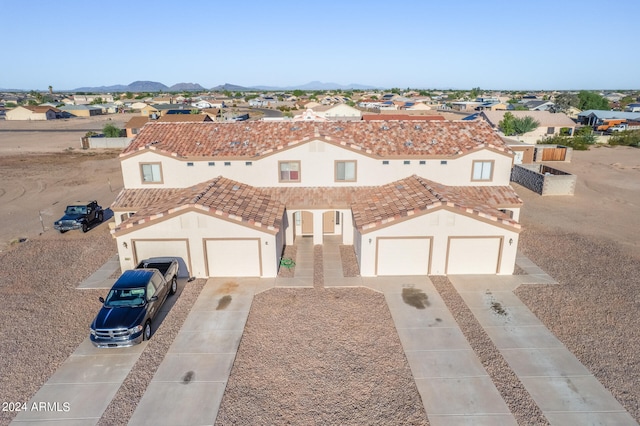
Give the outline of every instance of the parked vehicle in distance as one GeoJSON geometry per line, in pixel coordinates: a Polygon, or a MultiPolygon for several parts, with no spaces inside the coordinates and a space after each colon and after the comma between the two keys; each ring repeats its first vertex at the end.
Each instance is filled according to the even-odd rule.
{"type": "Polygon", "coordinates": [[[78,229],[82,229],[83,232],[87,232],[93,223],[102,223],[104,216],[104,212],[102,207],[98,204],[96,200],[84,202],[79,201],[66,207],[64,216],[58,220],[54,222],[54,229],[58,230],[60,233],[64,233],[70,230],[78,229]]]}
{"type": "Polygon", "coordinates": [[[170,294],[174,294],[177,288],[178,262],[174,260],[167,262],[165,275],[159,269],[147,267],[150,263],[143,267],[123,272],[119,279],[113,285],[106,298],[99,298],[103,305],[91,325],[90,332],[90,339],[94,346],[101,348],[124,347],[132,346],[150,338],[152,333],[152,323],[170,294]]]}
{"type": "Polygon", "coordinates": [[[640,130],[640,122],[637,122],[629,121],[627,122],[618,124],[607,129],[608,134],[609,133],[636,130],[640,130]]]}
{"type": "Polygon", "coordinates": [[[626,122],[626,119],[604,119],[602,123],[595,128],[596,131],[606,131],[610,128],[619,124],[626,122]]]}

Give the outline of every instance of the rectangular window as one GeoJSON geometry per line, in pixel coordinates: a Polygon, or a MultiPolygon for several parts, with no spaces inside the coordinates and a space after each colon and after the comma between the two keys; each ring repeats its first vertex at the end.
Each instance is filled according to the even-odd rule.
{"type": "Polygon", "coordinates": [[[192,162],[187,162],[187,166],[189,167],[193,167],[194,165],[194,163],[192,162]]]}
{"type": "Polygon", "coordinates": [[[494,161],[474,161],[473,164],[472,181],[491,181],[492,177],[493,167],[494,161]]]}
{"type": "Polygon", "coordinates": [[[140,166],[141,170],[142,182],[145,183],[162,183],[162,172],[160,163],[141,163],[140,166]]]}
{"type": "Polygon", "coordinates": [[[244,163],[246,164],[244,165],[248,166],[252,166],[252,162],[250,161],[248,161],[244,163]]]}
{"type": "Polygon", "coordinates": [[[440,163],[442,165],[447,165],[447,160],[441,160],[440,163]]]}
{"type": "Polygon", "coordinates": [[[340,221],[341,213],[338,211],[336,211],[335,218],[335,223],[336,225],[340,225],[340,221]]]}
{"type": "Polygon", "coordinates": [[[215,162],[208,162],[208,166],[215,166],[215,162]]]}
{"type": "Polygon", "coordinates": [[[384,165],[389,165],[389,161],[387,160],[383,160],[382,163],[384,165]]]}
{"type": "Polygon", "coordinates": [[[419,163],[421,165],[426,165],[426,160],[420,160],[419,163]]]}
{"type": "Polygon", "coordinates": [[[405,165],[409,165],[411,164],[410,160],[404,160],[403,163],[405,165]]]}
{"type": "Polygon", "coordinates": [[[356,161],[335,161],[335,181],[356,181],[356,161]]]}
{"type": "Polygon", "coordinates": [[[279,161],[279,182],[300,182],[300,161],[279,161]]]}
{"type": "Polygon", "coordinates": [[[547,130],[547,134],[552,135],[555,133],[555,127],[548,127],[547,130]]]}
{"type": "Polygon", "coordinates": [[[224,162],[224,166],[230,166],[231,164],[231,162],[224,162]]]}

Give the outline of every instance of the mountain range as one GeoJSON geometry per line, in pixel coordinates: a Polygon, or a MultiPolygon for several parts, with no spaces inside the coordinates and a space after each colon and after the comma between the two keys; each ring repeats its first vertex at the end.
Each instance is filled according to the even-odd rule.
{"type": "MultiPolygon", "coordinates": [[[[248,87],[227,83],[208,89],[196,83],[180,83],[168,86],[162,83],[150,81],[135,81],[127,85],[118,85],[91,87],[81,87],[70,90],[59,90],[62,92],[108,93],[119,92],[133,92],[137,93],[146,92],[152,93],[171,92],[198,92],[210,90],[213,91],[230,91],[234,92],[253,91],[281,91],[304,90],[310,91],[315,90],[352,90],[350,89],[365,90],[376,89],[376,87],[352,83],[348,85],[343,85],[335,83],[326,83],[318,81],[314,81],[301,85],[279,87],[277,86],[260,86],[248,87]]],[[[0,92],[19,92],[28,90],[14,89],[0,89],[0,92]]]]}

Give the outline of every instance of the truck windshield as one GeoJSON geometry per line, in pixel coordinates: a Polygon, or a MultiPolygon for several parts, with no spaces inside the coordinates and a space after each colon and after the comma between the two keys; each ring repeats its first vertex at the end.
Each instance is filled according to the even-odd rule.
{"type": "Polygon", "coordinates": [[[71,215],[74,214],[86,214],[86,206],[68,206],[65,211],[65,214],[71,215]]]}
{"type": "Polygon", "coordinates": [[[145,288],[136,288],[132,289],[111,289],[104,303],[105,307],[126,307],[139,306],[145,303],[145,288]]]}

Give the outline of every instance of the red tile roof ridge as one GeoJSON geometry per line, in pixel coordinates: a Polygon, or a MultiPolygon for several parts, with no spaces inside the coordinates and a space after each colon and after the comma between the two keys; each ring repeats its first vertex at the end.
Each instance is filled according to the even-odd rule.
{"type": "Polygon", "coordinates": [[[313,140],[321,140],[380,157],[409,156],[455,156],[480,149],[488,148],[507,153],[512,151],[485,121],[464,122],[430,121],[419,125],[406,121],[375,121],[327,122],[264,122],[256,121],[239,123],[199,122],[147,123],[128,147],[121,153],[121,157],[144,150],[152,150],[176,157],[205,157],[209,158],[232,157],[259,157],[313,140]]]}
{"type": "Polygon", "coordinates": [[[138,210],[135,215],[128,219],[112,230],[112,234],[116,234],[120,231],[134,227],[190,208],[207,212],[257,228],[266,229],[275,234],[280,228],[285,205],[261,189],[219,176],[213,179],[187,188],[177,189],[166,189],[165,194],[169,195],[166,199],[162,199],[162,189],[136,189],[124,190],[115,198],[114,207],[118,203],[126,204],[124,200],[129,196],[135,198],[137,193],[143,199],[145,194],[152,198],[151,203],[138,210]]]}

